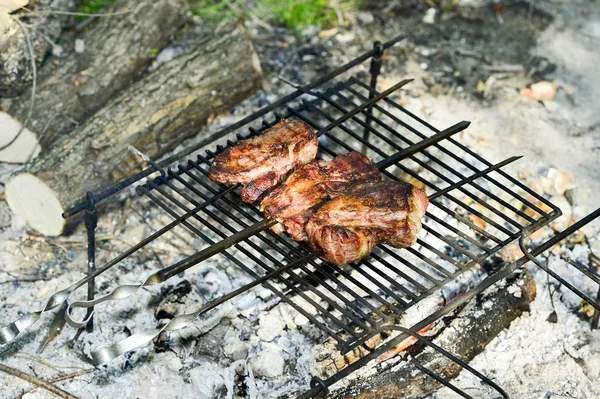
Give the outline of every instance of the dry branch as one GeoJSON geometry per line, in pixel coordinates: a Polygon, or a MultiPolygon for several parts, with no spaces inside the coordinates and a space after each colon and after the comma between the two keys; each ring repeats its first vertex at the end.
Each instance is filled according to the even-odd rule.
{"type": "Polygon", "coordinates": [[[0,363],[0,371],[4,372],[27,381],[51,392],[62,398],[67,399],[77,399],[77,397],[35,376],[25,373],[21,371],[5,365],[0,363]]]}
{"type": "MultiPolygon", "coordinates": [[[[108,14],[126,9],[127,13],[100,18],[76,38],[84,42],[84,49],[82,53],[71,51],[59,58],[54,58],[39,71],[38,86],[33,114],[28,128],[40,136],[40,145],[46,149],[59,135],[68,133],[108,102],[111,97],[135,80],[139,78],[158,51],[165,46],[173,34],[184,24],[187,9],[184,0],[121,0],[106,9],[108,14]]],[[[29,106],[29,92],[25,91],[20,101],[14,101],[8,112],[21,122],[25,120],[29,106]]]]}
{"type": "Polygon", "coordinates": [[[227,110],[258,89],[262,80],[260,64],[251,42],[241,26],[227,25],[173,60],[167,63],[131,86],[77,129],[57,140],[50,149],[28,164],[9,180],[6,186],[6,199],[13,212],[24,216],[31,227],[46,235],[60,235],[65,226],[60,214],[64,209],[83,199],[83,194],[89,190],[96,190],[115,180],[131,174],[139,168],[139,163],[127,150],[127,145],[133,145],[152,158],[156,159],[179,144],[184,139],[192,136],[213,116],[227,110]]]}
{"type": "MultiPolygon", "coordinates": [[[[47,381],[47,382],[52,384],[66,380],[71,379],[87,374],[94,372],[97,369],[86,369],[81,371],[55,377],[47,381]]],[[[35,386],[24,392],[14,399],[22,399],[26,394],[34,392],[41,388],[39,386],[35,386]]]]}

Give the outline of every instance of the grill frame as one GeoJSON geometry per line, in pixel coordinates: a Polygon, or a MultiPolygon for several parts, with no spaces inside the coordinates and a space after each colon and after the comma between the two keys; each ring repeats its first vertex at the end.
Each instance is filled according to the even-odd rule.
{"type": "MultiPolygon", "coordinates": [[[[399,316],[407,309],[445,286],[516,239],[524,237],[560,216],[560,210],[501,169],[493,170],[498,177],[494,178],[485,174],[475,182],[467,182],[468,190],[460,183],[494,165],[462,144],[456,139],[451,137],[432,147],[470,170],[471,174],[455,169],[459,181],[444,179],[445,175],[440,176],[448,185],[444,187],[438,187],[431,181],[431,186],[441,191],[453,185],[460,186],[446,193],[446,197],[453,197],[449,192],[475,190],[481,193],[489,193],[492,200],[504,206],[511,204],[482,186],[481,179],[516,197],[518,196],[513,188],[507,187],[496,180],[503,179],[524,192],[536,201],[552,209],[549,213],[544,211],[527,199],[521,197],[523,203],[541,215],[537,220],[529,215],[529,224],[516,226],[505,213],[498,213],[484,204],[480,205],[515,227],[516,231],[509,230],[458,199],[452,200],[457,204],[472,210],[474,215],[489,223],[508,236],[503,240],[490,234],[486,229],[482,229],[464,216],[454,212],[443,203],[433,204],[472,229],[498,245],[490,248],[480,245],[475,236],[470,236],[437,216],[430,213],[427,218],[484,251],[482,255],[476,256],[456,242],[446,242],[448,246],[471,259],[467,264],[457,267],[457,272],[448,274],[444,278],[428,288],[393,264],[385,267],[395,267],[399,274],[414,287],[423,292],[418,296],[407,286],[399,286],[393,281],[380,274],[380,270],[369,261],[388,262],[382,253],[393,258],[419,275],[421,270],[415,265],[409,266],[395,255],[396,250],[388,248],[377,250],[372,257],[355,265],[351,265],[346,269],[336,269],[330,266],[321,266],[314,258],[306,263],[315,269],[303,264],[296,266],[304,275],[296,274],[295,269],[285,267],[310,254],[310,249],[305,245],[298,244],[284,237],[279,237],[269,232],[259,233],[254,237],[267,245],[263,238],[267,237],[282,248],[288,248],[290,252],[280,259],[265,251],[253,241],[248,246],[270,260],[274,266],[270,268],[264,263],[256,262],[264,268],[263,277],[268,274],[273,274],[272,278],[262,284],[288,304],[293,304],[294,298],[291,293],[302,296],[303,291],[295,284],[318,287],[331,286],[332,282],[343,289],[344,283],[340,281],[340,276],[363,288],[352,275],[353,270],[371,281],[375,273],[385,279],[389,285],[375,284],[392,298],[397,299],[398,305],[391,303],[382,297],[381,301],[394,311],[390,314],[384,314],[377,305],[368,306],[381,320],[377,322],[368,321],[372,317],[342,297],[331,292],[355,313],[340,311],[357,325],[361,324],[368,330],[353,341],[346,341],[340,338],[337,330],[333,330],[309,313],[302,309],[298,310],[314,324],[338,341],[341,350],[345,353],[364,345],[366,341],[385,330],[401,330],[402,334],[374,350],[357,362],[324,381],[315,378],[311,383],[311,389],[300,397],[310,397],[327,391],[329,386],[365,364],[370,359],[410,335],[430,345],[427,339],[419,336],[416,332],[431,322],[448,313],[509,274],[548,248],[564,239],[574,232],[573,228],[568,229],[524,256],[516,262],[504,267],[468,292],[420,321],[408,329],[402,329],[397,326],[385,326],[386,323],[399,316]],[[452,156],[454,153],[444,146],[449,144],[458,148],[475,161],[470,163],[452,156]],[[285,279],[284,272],[289,276],[286,281],[291,282],[288,291],[283,292],[268,281],[285,279]],[[408,302],[397,293],[389,289],[393,286],[411,298],[413,302],[408,302]],[[279,273],[276,267],[277,262],[281,266],[279,273]]],[[[399,36],[383,44],[376,43],[374,49],[361,56],[310,84],[300,88],[270,105],[250,115],[176,154],[156,163],[152,163],[150,167],[104,191],[96,194],[88,193],[87,200],[68,210],[62,215],[66,218],[71,217],[84,210],[94,208],[96,204],[116,194],[125,188],[146,178],[147,182],[136,187],[136,193],[141,196],[146,196],[158,206],[174,217],[174,221],[162,227],[166,232],[179,224],[198,230],[194,233],[210,244],[211,238],[201,231],[191,223],[199,212],[205,212],[213,221],[221,217],[215,210],[234,220],[238,218],[237,226],[242,226],[240,215],[248,220],[261,221],[261,214],[257,209],[244,204],[241,212],[232,189],[206,182],[205,177],[190,178],[191,172],[205,173],[201,166],[207,166],[210,159],[226,147],[217,144],[216,150],[206,150],[206,155],[200,154],[181,163],[184,157],[213,145],[213,143],[246,128],[250,130],[249,134],[242,135],[238,133],[235,138],[238,140],[254,136],[274,123],[277,119],[266,122],[268,115],[273,115],[278,109],[285,108],[290,114],[282,116],[306,117],[306,110],[321,111],[320,104],[326,103],[343,114],[353,107],[346,108],[332,97],[347,90],[363,103],[378,94],[376,88],[377,76],[381,67],[381,56],[383,51],[403,39],[405,36],[399,36]],[[178,213],[156,197],[153,193],[168,197],[167,187],[172,190],[174,180],[185,186],[182,174],[208,191],[199,191],[192,186],[186,187],[205,202],[198,201],[192,197],[181,196],[194,206],[193,213],[181,202],[172,201],[176,207],[183,209],[184,214],[178,213]],[[332,83],[335,78],[367,60],[371,60],[371,82],[367,84],[354,76],[340,82],[332,83]],[[236,213],[232,213],[222,206],[221,202],[233,206],[236,213]],[[261,124],[260,129],[249,125],[257,122],[261,124]],[[367,93],[362,93],[356,90],[356,86],[367,93]],[[158,177],[151,177],[156,172],[160,173],[158,177]],[[169,166],[175,163],[175,170],[169,166]]],[[[365,140],[364,147],[378,154],[377,148],[369,141],[369,137],[379,137],[380,132],[373,126],[382,127],[391,133],[398,133],[395,137],[402,140],[409,146],[417,141],[409,140],[395,129],[382,120],[382,114],[402,126],[403,119],[394,119],[395,114],[386,114],[390,109],[399,110],[408,118],[426,128],[433,134],[440,133],[438,129],[404,108],[393,99],[386,97],[361,112],[362,119],[355,115],[350,121],[363,130],[361,140],[357,129],[352,129],[345,124],[337,127],[360,142],[365,140]]],[[[476,374],[481,380],[495,388],[504,397],[509,397],[496,384],[441,348],[432,346],[437,352],[460,364],[464,368],[476,374]]],[[[106,264],[111,267],[150,243],[154,234],[106,264]]],[[[434,375],[421,365],[415,364],[415,367],[429,375],[464,397],[468,397],[466,393],[453,385],[442,377],[434,375]]],[[[249,273],[258,282],[262,276],[231,254],[223,255],[231,262],[249,273]]],[[[417,243],[423,248],[452,264],[452,256],[443,253],[421,240],[417,243]]],[[[405,251],[427,263],[423,256],[431,262],[437,263],[423,255],[417,249],[411,248],[405,251]]],[[[443,241],[444,236],[435,229],[427,226],[423,229],[429,234],[443,241]]],[[[349,327],[340,320],[335,324],[352,336],[357,335],[355,330],[348,331],[349,327]]],[[[420,174],[412,170],[404,170],[400,166],[400,170],[415,178],[423,178],[420,174]]],[[[418,131],[410,131],[422,140],[430,137],[418,131]]],[[[583,220],[587,223],[599,216],[597,211],[583,220]]],[[[516,208],[517,212],[512,212],[528,221],[527,214],[516,208]]],[[[435,174],[422,159],[416,158],[426,170],[435,174]]],[[[346,289],[359,302],[364,303],[364,298],[352,294],[357,293],[346,289]]],[[[313,300],[315,308],[325,313],[329,312],[313,300]]],[[[339,305],[322,298],[329,305],[339,311],[339,305]]],[[[320,126],[313,120],[305,121],[315,128],[320,126]]],[[[430,158],[428,149],[413,156],[424,155],[430,158]]],[[[365,289],[369,296],[379,296],[371,290],[365,289]]],[[[448,170],[455,168],[446,163],[448,170]]],[[[344,141],[335,143],[343,147],[344,141]]],[[[231,145],[235,142],[229,140],[226,145],[231,145]]],[[[325,146],[331,153],[336,151],[325,146]]],[[[555,274],[554,277],[560,280],[561,276],[555,274]]],[[[332,134],[331,139],[338,138],[332,134]]],[[[581,223],[575,226],[585,225],[581,223]]]]}
{"type": "MultiPolygon", "coordinates": [[[[424,230],[442,240],[448,245],[470,258],[469,262],[465,264],[453,263],[457,270],[452,273],[414,248],[403,249],[428,264],[435,270],[445,275],[441,282],[423,272],[422,268],[405,260],[397,255],[398,251],[384,246],[381,251],[375,251],[372,257],[349,266],[394,298],[398,304],[383,299],[351,275],[347,270],[341,269],[337,270],[345,279],[349,279],[355,286],[368,292],[371,298],[377,297],[378,306],[364,304],[380,319],[367,333],[349,342],[340,338],[336,332],[319,321],[316,317],[297,306],[289,296],[268,284],[267,287],[337,341],[343,354],[353,350],[381,332],[378,327],[401,315],[406,309],[440,289],[446,284],[486,259],[520,236],[525,230],[533,231],[560,216],[560,210],[540,196],[536,197],[553,210],[549,213],[540,213],[541,217],[513,232],[503,229],[506,236],[503,240],[479,228],[491,240],[497,243],[494,247],[488,248],[479,244],[479,249],[483,249],[483,253],[478,256],[464,249],[456,242],[451,242],[424,222],[424,230]],[[421,291],[417,296],[413,289],[403,286],[395,287],[413,299],[408,302],[377,280],[365,270],[361,266],[387,280],[387,284],[394,285],[395,281],[382,274],[378,267],[372,263],[373,258],[377,262],[393,270],[421,291]],[[432,283],[428,288],[385,259],[381,252],[406,266],[432,283]],[[389,314],[385,314],[379,310],[382,306],[394,310],[389,314]]],[[[185,187],[190,190],[203,201],[211,201],[210,195],[216,195],[225,191],[228,187],[210,182],[206,177],[206,171],[212,158],[226,148],[218,145],[216,151],[206,150],[206,155],[199,154],[196,160],[189,159],[186,164],[179,164],[176,169],[170,169],[160,176],[137,188],[138,194],[146,196],[175,219],[181,218],[193,208],[175,197],[174,193],[179,194],[195,208],[202,204],[179,188],[185,187]],[[202,189],[210,191],[208,195],[189,183],[190,179],[202,189]],[[181,186],[177,186],[172,182],[179,182],[181,186]],[[189,180],[185,180],[182,176],[187,176],[189,180]]],[[[222,205],[219,200],[212,203],[217,212],[224,213],[231,223],[227,222],[213,211],[205,211],[205,215],[217,223],[210,223],[193,215],[190,219],[195,219],[224,239],[229,234],[234,234],[261,220],[261,213],[256,207],[235,201],[236,194],[230,192],[223,197],[222,205]],[[230,231],[224,232],[214,225],[218,223],[230,231]],[[228,209],[227,206],[231,207],[238,215],[228,209]],[[250,220],[242,220],[241,214],[250,220]],[[237,229],[231,225],[238,224],[237,229]]],[[[295,117],[303,120],[317,130],[323,128],[306,116],[305,112],[330,95],[348,87],[343,81],[325,93],[310,93],[318,98],[312,102],[303,101],[299,108],[287,107],[289,113],[269,122],[261,121],[261,128],[250,128],[250,133],[244,136],[237,136],[238,140],[245,139],[259,134],[282,118],[295,117]]],[[[280,263],[287,263],[307,254],[311,250],[306,245],[298,244],[290,240],[267,231],[256,235],[261,242],[271,246],[271,249],[278,250],[275,243],[287,246],[289,253],[280,252],[283,257],[280,263]]],[[[304,266],[300,266],[301,271],[311,278],[317,287],[334,284],[347,293],[356,293],[356,289],[348,288],[332,271],[337,269],[330,265],[324,267],[313,260],[308,263],[325,276],[318,275],[304,266]]],[[[366,326],[349,312],[339,308],[337,304],[305,282],[300,290],[287,280],[288,288],[293,291],[319,310],[321,314],[330,315],[330,313],[312,299],[303,294],[305,290],[314,292],[323,300],[341,312],[350,320],[366,326]]],[[[270,260],[274,265],[273,257],[251,240],[244,240],[251,249],[237,243],[234,247],[264,269],[266,273],[271,272],[273,266],[252,255],[250,249],[270,260]]],[[[417,243],[450,263],[454,260],[420,238],[417,243]]],[[[476,225],[445,206],[432,200],[433,205],[438,204],[446,213],[455,217],[471,227],[477,229],[476,225]]],[[[189,222],[182,224],[211,245],[216,243],[189,222]]],[[[248,272],[252,270],[228,252],[224,252],[227,259],[248,272]]],[[[427,216],[457,234],[461,232],[429,212],[427,216]]],[[[487,222],[499,224],[455,198],[456,203],[470,209],[487,222]]],[[[332,319],[333,323],[350,334],[354,334],[342,320],[332,319]]],[[[302,276],[290,273],[290,279],[302,285],[302,276]]],[[[535,197],[537,194],[515,180],[519,187],[535,197]]],[[[520,195],[523,204],[533,209],[537,207],[520,195]]],[[[327,150],[331,156],[340,155],[321,143],[321,148],[327,150]]],[[[374,117],[369,119],[372,126],[383,124],[374,117]]],[[[469,239],[471,244],[478,244],[476,240],[466,235],[461,235],[460,238],[469,239]]],[[[507,193],[515,193],[509,188],[498,183],[507,193]]],[[[442,142],[433,146],[447,151],[442,142]]],[[[335,296],[338,292],[334,289],[328,288],[330,294],[335,296]]],[[[429,125],[433,134],[441,132],[429,125]]],[[[366,123],[358,119],[360,127],[365,127],[366,123]]],[[[339,125],[343,131],[351,131],[343,125],[339,125]]],[[[414,116],[415,121],[425,124],[421,119],[414,116]]],[[[397,177],[384,170],[387,177],[397,177]]],[[[461,182],[447,180],[448,185],[461,182]]],[[[470,176],[458,175],[463,181],[470,176]]],[[[482,170],[472,167],[474,174],[482,170]]],[[[367,117],[373,116],[368,111],[364,111],[367,117]]],[[[422,140],[430,136],[420,134],[422,140]]],[[[227,145],[234,145],[235,141],[228,141],[227,145]]],[[[485,175],[482,179],[495,180],[485,175]]],[[[369,316],[361,311],[363,319],[369,316]]],[[[467,149],[454,140],[454,144],[467,149]]],[[[471,183],[473,187],[482,187],[475,183],[471,183]]],[[[439,191],[444,189],[431,185],[439,191]]],[[[505,175],[499,168],[498,174],[505,175]]],[[[432,159],[437,159],[432,155],[427,156],[432,159]]],[[[360,297],[355,297],[356,301],[361,301],[360,297]]],[[[408,140],[407,145],[415,144],[408,140]]],[[[507,217],[496,210],[497,214],[507,217]]],[[[395,102],[391,104],[400,108],[395,102]]],[[[491,165],[488,161],[482,164],[491,165]]],[[[343,108],[342,113],[348,112],[343,108]]],[[[356,121],[357,117],[351,119],[356,121]]]]}

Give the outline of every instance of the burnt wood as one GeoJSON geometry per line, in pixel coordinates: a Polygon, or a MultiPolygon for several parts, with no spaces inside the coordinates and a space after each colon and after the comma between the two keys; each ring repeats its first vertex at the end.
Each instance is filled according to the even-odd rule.
{"type": "MultiPolygon", "coordinates": [[[[535,299],[536,289],[534,278],[529,271],[523,268],[516,277],[500,282],[502,289],[494,289],[486,291],[470,301],[437,336],[433,342],[446,349],[467,363],[484,350],[487,344],[516,319],[529,309],[529,304],[535,299]],[[516,290],[505,289],[509,287],[516,287],[516,290]],[[521,293],[516,297],[514,292],[521,293]]],[[[402,398],[413,399],[426,397],[441,388],[443,385],[421,372],[415,373],[415,367],[406,363],[400,367],[384,367],[382,371],[371,378],[351,382],[344,389],[334,392],[332,397],[337,399],[348,398],[371,399],[402,398]]],[[[462,369],[458,364],[430,349],[425,349],[417,354],[413,353],[419,363],[449,381],[459,375],[462,369]]]]}

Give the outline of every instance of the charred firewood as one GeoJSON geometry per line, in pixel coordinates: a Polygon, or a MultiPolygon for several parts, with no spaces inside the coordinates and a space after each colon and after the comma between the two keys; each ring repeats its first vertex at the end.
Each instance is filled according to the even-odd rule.
{"type": "MultiPolygon", "coordinates": [[[[535,298],[536,289],[533,277],[526,269],[516,277],[504,283],[511,289],[489,290],[475,298],[457,313],[451,314],[438,323],[442,326],[433,329],[433,341],[442,348],[451,349],[450,352],[467,363],[484,350],[487,344],[514,320],[528,310],[530,302],[535,298]]],[[[415,367],[410,364],[391,361],[390,364],[378,363],[380,368],[376,374],[368,378],[358,378],[344,382],[344,388],[337,390],[333,387],[333,398],[359,398],[364,399],[387,398],[423,398],[441,388],[441,384],[422,373],[415,374],[415,367]]],[[[415,343],[403,352],[412,356],[422,365],[448,380],[455,378],[461,372],[461,366],[420,343],[415,343]]],[[[331,355],[316,365],[316,371],[320,370],[320,377],[326,378],[356,362],[374,348],[379,346],[387,337],[378,335],[362,346],[344,355],[332,349],[331,355]]]]}

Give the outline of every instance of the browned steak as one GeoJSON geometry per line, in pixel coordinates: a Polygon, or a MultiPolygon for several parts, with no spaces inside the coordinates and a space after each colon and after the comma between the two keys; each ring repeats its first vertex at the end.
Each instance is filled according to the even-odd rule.
{"type": "Polygon", "coordinates": [[[299,120],[282,120],[257,137],[241,141],[236,145],[227,149],[216,157],[208,171],[209,178],[215,182],[235,184],[240,183],[245,185],[241,193],[243,201],[254,202],[268,189],[275,186],[292,170],[313,160],[317,153],[318,143],[316,135],[309,126],[299,120]]]}
{"type": "Polygon", "coordinates": [[[322,252],[322,258],[340,266],[367,257],[374,247],[380,243],[385,243],[398,248],[404,248],[414,244],[421,226],[421,219],[425,213],[429,202],[424,192],[405,182],[388,181],[352,186],[343,194],[323,204],[309,216],[305,228],[309,243],[314,249],[322,252]]]}
{"type": "Polygon", "coordinates": [[[377,182],[381,180],[381,173],[373,163],[366,157],[357,152],[352,152],[339,156],[330,161],[318,160],[305,165],[294,172],[279,186],[267,194],[262,200],[260,205],[267,218],[276,220],[280,223],[272,229],[277,232],[286,231],[296,240],[303,240],[307,239],[304,229],[308,212],[313,206],[342,194],[350,185],[372,182],[377,182]]]}

